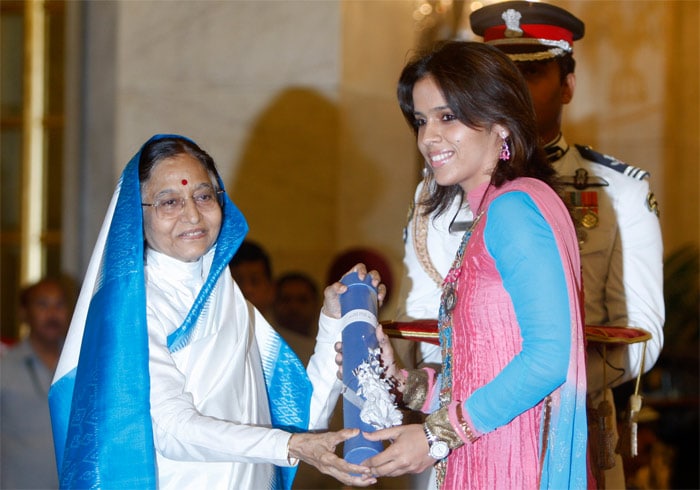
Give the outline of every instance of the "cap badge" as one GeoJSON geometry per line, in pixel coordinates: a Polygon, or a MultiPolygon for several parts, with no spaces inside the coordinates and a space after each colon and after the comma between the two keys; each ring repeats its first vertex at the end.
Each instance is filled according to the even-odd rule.
{"type": "Polygon", "coordinates": [[[520,26],[520,21],[523,15],[518,11],[513,9],[509,9],[502,13],[501,17],[505,21],[506,27],[504,34],[504,36],[508,38],[521,37],[523,36],[523,31],[520,26]]]}

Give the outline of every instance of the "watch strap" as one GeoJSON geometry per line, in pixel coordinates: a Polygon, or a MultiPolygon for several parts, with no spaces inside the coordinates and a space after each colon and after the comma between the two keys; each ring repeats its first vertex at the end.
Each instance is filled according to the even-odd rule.
{"type": "Polygon", "coordinates": [[[439,460],[446,458],[450,454],[450,449],[448,445],[445,441],[439,440],[431,431],[427,424],[423,424],[423,428],[429,447],[429,455],[433,458],[439,460]]]}

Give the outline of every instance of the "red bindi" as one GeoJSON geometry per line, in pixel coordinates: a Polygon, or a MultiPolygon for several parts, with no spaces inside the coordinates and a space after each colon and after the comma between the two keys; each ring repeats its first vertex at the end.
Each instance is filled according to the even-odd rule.
{"type": "Polygon", "coordinates": [[[181,183],[182,183],[183,186],[188,184],[188,181],[186,179],[182,179],[181,183]]]}

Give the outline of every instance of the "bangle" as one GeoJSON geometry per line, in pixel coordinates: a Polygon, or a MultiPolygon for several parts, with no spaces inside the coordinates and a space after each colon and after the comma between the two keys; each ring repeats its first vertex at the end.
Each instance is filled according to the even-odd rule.
{"type": "Polygon", "coordinates": [[[463,431],[466,437],[471,444],[478,438],[474,434],[471,428],[464,418],[462,402],[457,402],[456,408],[455,410],[458,422],[460,427],[463,431]]]}

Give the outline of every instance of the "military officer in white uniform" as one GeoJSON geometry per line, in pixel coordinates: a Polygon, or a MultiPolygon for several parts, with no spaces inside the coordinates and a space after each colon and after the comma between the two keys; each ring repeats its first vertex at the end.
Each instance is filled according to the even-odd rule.
{"type": "MultiPolygon", "coordinates": [[[[473,12],[470,19],[474,32],[503,50],[516,62],[528,83],[537,115],[540,137],[562,181],[564,197],[572,206],[578,234],[582,259],[586,325],[639,327],[652,335],[646,343],[607,345],[604,363],[601,344],[590,344],[588,355],[588,389],[593,408],[605,397],[612,402],[611,388],[635,378],[643,367],[645,373],[655,364],[663,344],[664,303],[663,296],[662,245],[657,205],[649,186],[648,173],[583,146],[568,144],[560,132],[563,106],[571,101],[575,87],[573,41],[583,37],[584,24],[568,12],[550,4],[519,1],[511,1],[489,5],[473,12]]],[[[423,216],[420,204],[424,181],[417,187],[404,236],[406,273],[402,281],[399,320],[437,318],[440,301],[440,284],[452,263],[461,238],[472,217],[466,204],[456,200],[448,211],[439,216],[423,216]]],[[[408,366],[441,362],[439,346],[420,342],[420,349],[410,350],[399,344],[397,351],[408,366]]],[[[625,488],[621,461],[618,454],[615,466],[598,477],[606,488],[625,488]]]]}

